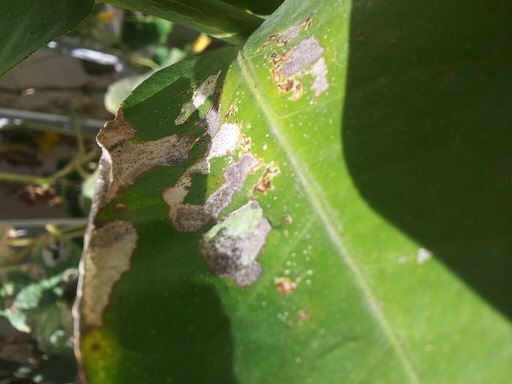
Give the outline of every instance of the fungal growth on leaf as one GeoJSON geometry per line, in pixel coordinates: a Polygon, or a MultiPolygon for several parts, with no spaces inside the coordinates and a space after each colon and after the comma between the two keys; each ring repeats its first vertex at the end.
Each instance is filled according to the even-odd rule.
{"type": "Polygon", "coordinates": [[[232,279],[240,287],[248,287],[256,281],[262,272],[261,266],[256,260],[266,241],[267,236],[271,229],[271,225],[263,215],[263,211],[257,201],[250,201],[239,209],[230,213],[215,225],[201,237],[200,246],[201,253],[215,274],[220,277],[232,279]]]}

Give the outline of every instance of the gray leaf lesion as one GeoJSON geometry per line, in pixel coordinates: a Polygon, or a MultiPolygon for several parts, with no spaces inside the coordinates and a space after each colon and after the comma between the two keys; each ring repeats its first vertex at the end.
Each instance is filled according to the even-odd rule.
{"type": "Polygon", "coordinates": [[[320,44],[318,40],[314,37],[304,40],[287,52],[285,57],[283,59],[284,62],[279,71],[286,76],[290,76],[295,74],[304,68],[309,66],[319,59],[324,52],[324,48],[320,44]]]}
{"type": "Polygon", "coordinates": [[[215,274],[220,277],[232,279],[239,287],[247,287],[253,284],[259,277],[262,272],[262,268],[257,259],[266,241],[267,236],[272,228],[269,222],[263,215],[263,210],[257,201],[252,200],[237,210],[232,212],[221,220],[201,237],[200,246],[201,253],[215,274]]]}
{"type": "MultiPolygon", "coordinates": [[[[319,96],[329,88],[329,83],[327,78],[328,70],[326,63],[324,52],[325,50],[316,37],[311,36],[302,40],[297,44],[291,48],[281,53],[273,52],[270,56],[272,64],[271,72],[273,81],[279,90],[288,93],[292,93],[290,99],[295,101],[300,99],[304,95],[303,77],[306,75],[313,75],[314,81],[310,88],[314,93],[310,103],[315,104],[319,96]]],[[[262,48],[266,48],[271,42],[275,41],[278,47],[286,45],[292,40],[298,38],[302,31],[310,27],[314,12],[312,12],[302,23],[291,25],[286,31],[270,36],[262,48]]]]}

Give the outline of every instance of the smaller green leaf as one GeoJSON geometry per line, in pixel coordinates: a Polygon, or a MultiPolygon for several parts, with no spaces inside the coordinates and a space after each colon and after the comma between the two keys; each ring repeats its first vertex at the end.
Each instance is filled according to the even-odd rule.
{"type": "Polygon", "coordinates": [[[134,50],[140,49],[152,44],[156,44],[160,43],[165,44],[172,29],[172,23],[166,20],[149,16],[143,16],[132,12],[126,14],[127,16],[122,30],[121,41],[131,49],[134,50]]]}
{"type": "Polygon", "coordinates": [[[0,15],[0,23],[4,32],[0,36],[0,76],[45,44],[57,37],[69,32],[73,29],[89,15],[94,4],[94,0],[40,0],[36,1],[28,0],[3,0],[0,15]]]}
{"type": "MultiPolygon", "coordinates": [[[[139,85],[157,71],[163,68],[178,62],[186,56],[186,52],[177,48],[173,48],[168,51],[168,55],[162,65],[162,66],[141,75],[128,76],[113,83],[109,86],[104,100],[105,108],[113,114],[116,114],[122,103],[131,93],[139,85]]],[[[89,196],[91,200],[94,193],[94,187],[90,189],[89,196]]]]}
{"type": "Polygon", "coordinates": [[[109,3],[125,8],[144,12],[183,25],[187,27],[235,44],[243,43],[252,32],[261,25],[264,20],[255,15],[243,11],[238,8],[219,0],[176,0],[170,1],[156,0],[110,0],[109,3]]]}

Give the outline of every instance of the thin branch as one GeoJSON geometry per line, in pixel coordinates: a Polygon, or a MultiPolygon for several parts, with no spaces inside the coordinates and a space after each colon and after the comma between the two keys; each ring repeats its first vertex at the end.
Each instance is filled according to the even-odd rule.
{"type": "Polygon", "coordinates": [[[99,156],[99,148],[95,148],[82,157],[78,157],[70,161],[65,167],[49,176],[44,177],[11,173],[0,172],[0,182],[18,183],[27,184],[33,184],[40,185],[46,188],[48,188],[60,179],[79,169],[79,167],[88,163],[99,156]]]}

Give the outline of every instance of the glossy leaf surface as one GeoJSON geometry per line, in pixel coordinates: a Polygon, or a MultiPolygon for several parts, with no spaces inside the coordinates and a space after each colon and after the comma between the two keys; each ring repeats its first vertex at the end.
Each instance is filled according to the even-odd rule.
{"type": "Polygon", "coordinates": [[[380,3],[288,0],[249,39],[241,51],[231,46],[190,58],[154,74],[129,96],[116,120],[103,129],[98,141],[106,149],[94,223],[90,230],[84,262],[80,352],[85,373],[91,383],[281,383],[328,383],[505,382],[511,377],[510,270],[512,200],[506,182],[512,162],[508,142],[512,114],[508,104],[511,94],[510,6],[498,3],[437,2],[419,7],[399,0],[380,3]]]}
{"type": "Polygon", "coordinates": [[[20,0],[4,0],[0,6],[0,23],[3,32],[0,36],[0,76],[43,45],[73,29],[89,15],[94,4],[94,0],[48,0],[42,1],[20,0]]]}

